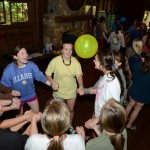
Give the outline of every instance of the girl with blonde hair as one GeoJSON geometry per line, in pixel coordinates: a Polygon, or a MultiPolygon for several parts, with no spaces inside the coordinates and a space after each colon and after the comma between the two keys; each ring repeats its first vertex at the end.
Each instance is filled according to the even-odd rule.
{"type": "MultiPolygon", "coordinates": [[[[100,120],[99,124],[101,128],[100,131],[101,129],[101,134],[99,134],[100,132],[97,132],[98,128],[98,126],[97,126],[94,128],[96,132],[97,133],[98,133],[98,137],[95,138],[88,141],[86,145],[86,150],[98,150],[102,149],[113,150],[113,149],[118,150],[127,150],[127,134],[125,128],[126,117],[126,113],[125,110],[121,104],[114,99],[111,99],[105,103],[102,108],[100,114],[100,120]]],[[[82,127],[77,127],[77,132],[81,134],[82,135],[84,135],[84,131],[82,127]]],[[[84,139],[84,136],[83,137],[84,139]]]]}
{"type": "Polygon", "coordinates": [[[129,52],[127,56],[128,60],[128,62],[131,73],[132,74],[134,70],[134,66],[139,62],[141,61],[141,56],[143,44],[141,40],[137,39],[136,38],[133,42],[131,51],[129,52]]]}
{"type": "Polygon", "coordinates": [[[47,134],[36,134],[34,135],[30,138],[28,140],[25,147],[25,150],[60,150],[85,150],[85,145],[84,141],[80,135],[76,134],[69,134],[69,135],[65,133],[68,129],[70,126],[70,112],[67,107],[67,106],[63,101],[53,100],[46,106],[46,107],[43,113],[42,120],[41,118],[42,127],[44,131],[47,134]]]}
{"type": "Polygon", "coordinates": [[[133,78],[132,83],[128,90],[128,94],[130,98],[129,104],[127,105],[126,110],[127,117],[129,117],[128,123],[127,124],[127,128],[133,130],[137,129],[136,128],[136,126],[133,126],[133,124],[144,105],[145,104],[149,104],[150,102],[149,94],[150,84],[150,52],[147,52],[145,56],[144,62],[140,62],[135,66],[135,70],[133,74],[133,78]]]}

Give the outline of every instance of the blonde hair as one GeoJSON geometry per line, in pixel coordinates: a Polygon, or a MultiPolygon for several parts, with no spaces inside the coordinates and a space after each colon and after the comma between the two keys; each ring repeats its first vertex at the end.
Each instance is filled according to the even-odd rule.
{"type": "Polygon", "coordinates": [[[111,142],[115,149],[116,150],[123,150],[124,144],[124,140],[125,142],[124,135],[123,137],[122,133],[125,127],[126,118],[126,114],[125,110],[121,104],[114,99],[111,99],[105,103],[101,110],[100,117],[100,124],[102,128],[102,130],[104,130],[110,133],[115,133],[115,135],[111,136],[110,137],[111,142]]]}
{"type": "Polygon", "coordinates": [[[42,127],[44,131],[51,140],[51,143],[49,145],[47,150],[62,150],[64,149],[62,143],[62,136],[68,129],[70,125],[70,112],[67,107],[67,106],[63,101],[51,100],[46,107],[43,113],[42,120],[41,118],[42,127]]]}
{"type": "Polygon", "coordinates": [[[140,54],[142,53],[143,42],[141,40],[137,39],[136,38],[133,42],[132,47],[135,52],[135,53],[140,54]]]}

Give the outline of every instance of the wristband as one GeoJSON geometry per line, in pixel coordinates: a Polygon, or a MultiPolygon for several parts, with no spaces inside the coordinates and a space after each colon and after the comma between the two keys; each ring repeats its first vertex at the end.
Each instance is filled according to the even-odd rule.
{"type": "Polygon", "coordinates": [[[79,84],[79,86],[83,86],[83,84],[79,84]]]}

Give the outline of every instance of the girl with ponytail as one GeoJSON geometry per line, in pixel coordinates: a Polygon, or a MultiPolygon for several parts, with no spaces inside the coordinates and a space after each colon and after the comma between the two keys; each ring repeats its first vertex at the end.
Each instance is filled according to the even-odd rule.
{"type": "Polygon", "coordinates": [[[70,112],[68,109],[67,105],[62,101],[55,100],[51,100],[46,107],[43,113],[43,115],[41,120],[43,131],[44,129],[45,134],[36,134],[31,137],[27,142],[25,148],[25,150],[85,150],[85,143],[83,139],[80,135],[76,134],[66,134],[66,132],[70,126],[70,112]]]}
{"type": "MultiPolygon", "coordinates": [[[[125,108],[124,110],[123,106],[114,99],[111,99],[105,103],[102,108],[100,114],[100,122],[99,122],[101,133],[99,132],[100,133],[96,132],[99,130],[97,124],[94,128],[95,132],[98,133],[98,137],[95,138],[88,141],[86,145],[86,150],[127,150],[127,134],[125,129],[126,115],[125,108]]],[[[77,130],[78,134],[83,135],[84,135],[84,131],[82,127],[77,127],[77,130]]],[[[84,136],[81,137],[85,138],[84,136]]]]}

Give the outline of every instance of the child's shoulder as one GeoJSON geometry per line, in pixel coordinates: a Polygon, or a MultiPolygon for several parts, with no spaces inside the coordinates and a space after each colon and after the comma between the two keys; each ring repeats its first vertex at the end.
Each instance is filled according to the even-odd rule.
{"type": "Polygon", "coordinates": [[[28,63],[26,64],[31,65],[37,65],[32,61],[28,61],[28,63]]]}
{"type": "Polygon", "coordinates": [[[59,55],[55,57],[50,61],[57,61],[63,58],[61,58],[61,55],[60,55],[59,55]]]}

